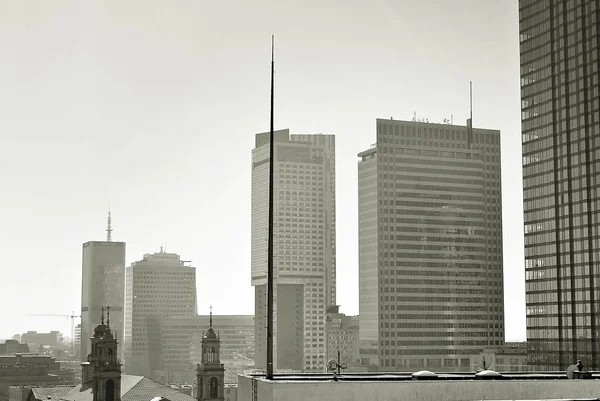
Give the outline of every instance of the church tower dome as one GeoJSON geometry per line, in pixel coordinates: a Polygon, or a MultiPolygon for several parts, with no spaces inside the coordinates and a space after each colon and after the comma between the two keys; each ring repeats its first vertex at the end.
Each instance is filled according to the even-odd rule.
{"type": "Polygon", "coordinates": [[[197,365],[197,387],[198,385],[197,397],[198,401],[210,401],[215,400],[220,401],[224,401],[224,366],[220,361],[220,339],[218,335],[214,330],[212,326],[212,307],[211,305],[209,323],[209,327],[202,339],[202,358],[201,363],[197,365]]]}

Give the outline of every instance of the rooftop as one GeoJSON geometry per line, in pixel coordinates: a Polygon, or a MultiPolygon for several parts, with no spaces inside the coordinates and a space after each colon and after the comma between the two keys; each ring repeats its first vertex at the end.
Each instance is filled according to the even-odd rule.
{"type": "Polygon", "coordinates": [[[401,399],[425,401],[443,400],[450,401],[483,400],[504,400],[599,399],[600,391],[600,372],[591,372],[589,379],[568,379],[565,372],[496,373],[492,371],[456,373],[435,373],[424,371],[420,372],[360,373],[343,374],[337,377],[331,374],[276,374],[273,380],[267,380],[263,374],[245,374],[238,377],[239,400],[250,400],[253,393],[258,395],[258,399],[265,401],[281,399],[299,401],[321,399],[331,400],[358,401],[389,401],[401,399]]]}

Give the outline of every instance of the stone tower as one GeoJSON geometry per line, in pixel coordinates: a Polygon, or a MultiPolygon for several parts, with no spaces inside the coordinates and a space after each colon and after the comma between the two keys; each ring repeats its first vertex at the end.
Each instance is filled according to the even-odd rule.
{"type": "Polygon", "coordinates": [[[220,363],[220,341],[219,337],[214,331],[212,327],[212,308],[211,306],[209,328],[202,340],[202,359],[201,363],[197,365],[197,397],[198,401],[220,400],[224,400],[224,365],[220,363]]]}
{"type": "Polygon", "coordinates": [[[105,326],[104,321],[104,308],[102,308],[102,317],[101,324],[94,329],[94,334],[91,340],[91,352],[88,356],[88,377],[91,376],[93,395],[93,401],[121,401],[121,363],[118,358],[117,347],[118,341],[113,335],[110,328],[110,307],[107,307],[107,321],[105,326]]]}

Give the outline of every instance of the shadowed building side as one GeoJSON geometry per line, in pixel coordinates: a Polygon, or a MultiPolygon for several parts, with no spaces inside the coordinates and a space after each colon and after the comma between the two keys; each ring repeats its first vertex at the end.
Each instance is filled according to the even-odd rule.
{"type": "Polygon", "coordinates": [[[600,190],[598,177],[600,172],[600,125],[598,48],[600,40],[599,3],[593,0],[521,0],[519,4],[522,126],[523,182],[526,288],[527,342],[530,370],[562,370],[579,360],[595,371],[599,368],[599,349],[600,249],[599,232],[600,190]]]}

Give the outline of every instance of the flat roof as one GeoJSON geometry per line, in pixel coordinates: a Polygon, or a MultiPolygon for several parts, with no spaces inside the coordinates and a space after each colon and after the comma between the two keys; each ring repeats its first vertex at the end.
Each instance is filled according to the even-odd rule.
{"type": "MultiPolygon", "coordinates": [[[[327,381],[332,380],[353,382],[354,381],[411,381],[416,379],[412,375],[417,372],[379,372],[343,373],[337,376],[331,373],[277,373],[273,375],[272,381],[292,381],[296,382],[327,381]]],[[[538,380],[569,380],[565,372],[561,371],[559,372],[498,372],[499,376],[488,376],[484,379],[491,380],[525,380],[529,381],[538,380]]],[[[443,372],[439,372],[432,376],[420,376],[418,380],[454,381],[477,380],[482,380],[476,378],[476,372],[449,373],[443,372]]],[[[268,381],[264,373],[247,373],[239,375],[268,381]]],[[[590,379],[600,379],[600,372],[587,372],[591,374],[590,379]]]]}

